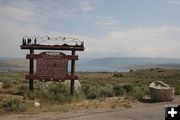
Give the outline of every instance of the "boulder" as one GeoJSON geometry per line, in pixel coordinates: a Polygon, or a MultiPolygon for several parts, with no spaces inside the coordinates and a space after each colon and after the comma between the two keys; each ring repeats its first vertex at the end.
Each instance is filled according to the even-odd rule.
{"type": "Polygon", "coordinates": [[[170,86],[166,84],[161,81],[154,81],[156,82],[152,82],[149,86],[151,100],[154,101],[158,102],[163,101],[172,101],[174,99],[174,95],[175,91],[173,87],[170,87],[170,86]]]}
{"type": "MultiPolygon", "coordinates": [[[[81,89],[81,85],[79,81],[78,80],[74,80],[74,91],[77,93],[79,93],[81,89]]],[[[71,84],[71,80],[65,80],[63,83],[68,86],[72,85],[71,84]]]]}
{"type": "MultiPolygon", "coordinates": [[[[74,80],[74,90],[76,93],[80,92],[81,88],[81,85],[79,81],[78,80],[74,80]]],[[[66,80],[61,83],[67,86],[70,87],[71,83],[71,80],[66,80]]],[[[51,81],[48,81],[50,82],[45,82],[45,87],[47,87],[55,82],[51,81]]]]}
{"type": "Polygon", "coordinates": [[[0,89],[2,89],[4,84],[3,82],[0,82],[0,89]]]}
{"type": "Polygon", "coordinates": [[[120,73],[116,71],[113,73],[113,77],[122,77],[124,76],[120,73]]]}
{"type": "Polygon", "coordinates": [[[40,108],[40,102],[36,101],[34,101],[34,107],[38,108],[39,106],[40,108]]]}

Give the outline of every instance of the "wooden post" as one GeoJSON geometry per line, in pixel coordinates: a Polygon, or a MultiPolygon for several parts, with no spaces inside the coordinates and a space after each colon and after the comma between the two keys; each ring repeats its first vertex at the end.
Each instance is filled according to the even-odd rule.
{"type": "MultiPolygon", "coordinates": [[[[33,74],[34,67],[34,63],[32,58],[31,57],[29,64],[29,73],[30,75],[33,74]]],[[[33,91],[33,79],[29,79],[29,88],[31,91],[32,93],[33,91]]],[[[30,49],[30,54],[34,54],[34,49],[30,49]]]]}
{"type": "MultiPolygon", "coordinates": [[[[75,71],[75,60],[71,60],[71,75],[74,75],[75,71]]],[[[71,90],[71,95],[74,95],[74,79],[71,79],[71,89],[70,92],[71,90]]],[[[75,55],[75,50],[72,50],[72,55],[75,55]]]]}

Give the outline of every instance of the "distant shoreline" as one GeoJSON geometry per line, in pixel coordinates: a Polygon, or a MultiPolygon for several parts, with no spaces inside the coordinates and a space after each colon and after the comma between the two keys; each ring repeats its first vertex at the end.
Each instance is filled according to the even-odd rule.
{"type": "MultiPolygon", "coordinates": [[[[108,68],[100,67],[91,67],[93,68],[89,67],[90,68],[84,67],[78,67],[76,71],[79,72],[112,72],[116,71],[121,72],[127,72],[130,70],[128,69],[123,69],[125,68],[119,69],[108,68]]],[[[29,68],[0,68],[0,72],[29,72],[29,68]]]]}
{"type": "MultiPolygon", "coordinates": [[[[116,72],[114,71],[121,72],[129,72],[132,68],[132,70],[145,69],[156,68],[173,69],[180,69],[180,64],[144,64],[146,65],[139,64],[136,64],[132,65],[122,65],[109,67],[107,66],[103,67],[99,66],[86,66],[80,67],[83,65],[78,65],[76,68],[76,72],[116,72]]],[[[29,68],[27,67],[0,67],[0,72],[29,72],[29,68]]],[[[70,71],[70,68],[68,68],[68,71],[70,71]]],[[[34,70],[35,72],[35,67],[34,70]]]]}
{"type": "Polygon", "coordinates": [[[29,70],[29,68],[0,68],[0,72],[28,72],[29,70]]]}

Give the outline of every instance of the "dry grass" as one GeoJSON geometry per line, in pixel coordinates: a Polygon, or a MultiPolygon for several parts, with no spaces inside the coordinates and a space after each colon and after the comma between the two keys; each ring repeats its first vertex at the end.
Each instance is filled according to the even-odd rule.
{"type": "Polygon", "coordinates": [[[74,110],[92,109],[105,109],[116,108],[123,107],[128,108],[132,107],[133,103],[137,100],[135,100],[130,97],[126,98],[126,99],[123,97],[114,97],[110,98],[100,99],[89,100],[85,100],[81,102],[74,103],[68,104],[58,105],[54,105],[46,107],[43,107],[42,111],[47,112],[47,111],[54,112],[66,112],[74,110]]]}
{"type": "Polygon", "coordinates": [[[101,85],[110,84],[114,85],[119,84],[123,84],[130,83],[134,85],[134,86],[138,86],[145,85],[147,86],[152,82],[156,80],[160,80],[170,85],[171,86],[175,87],[180,84],[179,83],[178,80],[180,80],[180,70],[173,69],[169,69],[153,68],[154,69],[137,70],[138,71],[128,72],[122,72],[123,77],[113,77],[112,73],[108,72],[103,72],[95,73],[97,72],[92,73],[90,72],[78,73],[80,82],[84,86],[101,85]]]}
{"type": "MultiPolygon", "coordinates": [[[[27,112],[55,111],[66,112],[72,110],[86,109],[101,108],[110,108],[127,107],[131,107],[134,101],[132,98],[136,97],[137,99],[141,99],[144,95],[148,94],[146,89],[150,83],[156,80],[160,80],[176,88],[176,94],[180,94],[180,87],[179,83],[180,77],[180,70],[170,69],[160,69],[159,68],[155,69],[139,70],[133,72],[121,73],[123,75],[120,77],[113,77],[112,73],[108,72],[94,73],[90,73],[86,72],[82,73],[77,73],[79,76],[79,80],[83,88],[83,92],[85,93],[75,97],[70,98],[68,104],[67,102],[63,103],[48,102],[47,98],[42,95],[48,95],[43,93],[47,90],[45,83],[38,81],[34,82],[35,89],[33,94],[30,93],[28,89],[28,80],[25,79],[25,72],[0,73],[0,82],[4,83],[3,89],[0,89],[0,103],[5,100],[11,99],[15,97],[19,97],[19,98],[24,100],[27,104],[27,112]],[[114,97],[101,96],[97,99],[89,100],[86,99],[86,91],[87,93],[89,87],[97,86],[101,86],[105,92],[111,91],[111,87],[104,89],[107,84],[112,86],[117,85],[122,85],[123,87],[119,97],[115,97],[115,94],[113,94],[114,97]],[[39,100],[42,106],[38,108],[33,108],[33,103],[35,99],[39,100]],[[134,87],[131,91],[131,84],[134,87]],[[130,92],[128,92],[130,88],[130,92]],[[137,94],[130,94],[135,93],[137,94]]],[[[0,104],[0,111],[4,111],[3,110],[0,104]]],[[[55,85],[55,89],[52,90],[58,90],[55,85]]],[[[55,91],[50,91],[53,92],[55,91]]]]}

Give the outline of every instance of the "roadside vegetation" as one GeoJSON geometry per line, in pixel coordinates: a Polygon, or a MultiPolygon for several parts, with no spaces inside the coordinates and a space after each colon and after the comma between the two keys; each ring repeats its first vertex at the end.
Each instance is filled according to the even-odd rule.
{"type": "Polygon", "coordinates": [[[81,91],[72,96],[70,94],[69,86],[62,83],[56,82],[49,84],[43,82],[37,81],[34,82],[34,93],[30,92],[28,88],[28,81],[24,77],[26,73],[20,72],[0,73],[0,82],[4,84],[0,88],[0,112],[22,112],[27,111],[27,112],[50,111],[60,111],[64,112],[72,110],[80,109],[103,108],[108,108],[127,107],[131,107],[134,102],[138,100],[141,101],[144,97],[149,95],[149,90],[148,86],[152,81],[160,80],[166,83],[175,88],[175,94],[180,96],[180,70],[171,69],[167,69],[153,68],[154,69],[139,70],[127,72],[116,73],[116,74],[108,72],[100,72],[96,73],[90,72],[82,72],[78,73],[80,82],[82,87],[81,91]],[[34,107],[35,102],[41,103],[39,107],[34,107]]]}

